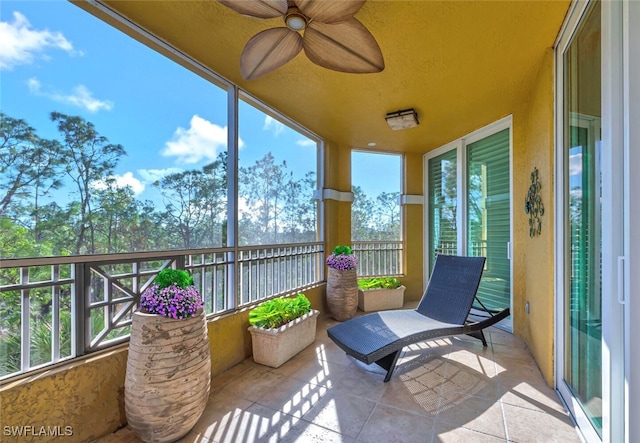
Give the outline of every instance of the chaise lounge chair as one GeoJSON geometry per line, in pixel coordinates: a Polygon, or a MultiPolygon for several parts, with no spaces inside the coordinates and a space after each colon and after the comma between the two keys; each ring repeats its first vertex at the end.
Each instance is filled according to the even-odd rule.
{"type": "Polygon", "coordinates": [[[487,346],[483,330],[509,316],[509,308],[498,311],[487,309],[476,296],[485,263],[485,257],[467,257],[438,255],[428,286],[416,310],[407,309],[377,312],[356,317],[327,329],[329,337],[349,355],[367,364],[375,363],[387,371],[384,382],[389,382],[403,347],[420,342],[448,336],[467,334],[479,339],[487,346]],[[475,299],[480,306],[471,308],[475,299]]]}

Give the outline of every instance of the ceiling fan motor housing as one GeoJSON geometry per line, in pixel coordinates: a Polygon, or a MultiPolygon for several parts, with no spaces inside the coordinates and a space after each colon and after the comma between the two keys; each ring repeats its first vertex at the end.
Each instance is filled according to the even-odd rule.
{"type": "Polygon", "coordinates": [[[290,6],[287,11],[284,20],[288,28],[294,31],[301,31],[305,29],[308,23],[306,18],[301,12],[298,7],[294,6],[290,6]]]}

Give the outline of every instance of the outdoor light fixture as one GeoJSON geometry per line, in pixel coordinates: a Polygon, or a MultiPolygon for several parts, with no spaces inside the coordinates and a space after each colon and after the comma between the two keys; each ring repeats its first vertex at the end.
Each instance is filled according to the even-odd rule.
{"type": "Polygon", "coordinates": [[[417,113],[412,107],[411,109],[402,110],[389,113],[387,113],[385,118],[390,127],[394,130],[398,130],[416,127],[419,123],[417,113]]]}

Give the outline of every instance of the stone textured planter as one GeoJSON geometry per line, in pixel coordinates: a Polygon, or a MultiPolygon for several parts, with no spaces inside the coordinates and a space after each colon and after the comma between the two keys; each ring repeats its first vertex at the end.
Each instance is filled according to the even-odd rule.
{"type": "Polygon", "coordinates": [[[363,311],[367,312],[402,308],[404,300],[404,296],[405,286],[402,286],[392,289],[381,288],[377,289],[371,289],[364,291],[360,289],[358,291],[358,308],[363,311]]]}
{"type": "Polygon", "coordinates": [[[197,422],[204,410],[209,397],[211,370],[209,342],[204,311],[200,310],[196,316],[184,319],[171,319],[154,314],[134,312],[133,317],[125,381],[125,411],[129,426],[144,442],[169,442],[177,440],[187,434],[197,422]]]}
{"type": "Polygon", "coordinates": [[[310,312],[278,328],[270,329],[264,329],[253,326],[248,327],[252,337],[253,360],[257,363],[271,367],[276,368],[280,366],[301,351],[314,342],[316,331],[317,317],[320,311],[312,310],[310,312]]]}
{"type": "Polygon", "coordinates": [[[329,312],[334,319],[340,321],[345,321],[353,317],[357,311],[358,305],[358,290],[356,270],[339,270],[329,267],[326,289],[326,299],[329,312]]]}

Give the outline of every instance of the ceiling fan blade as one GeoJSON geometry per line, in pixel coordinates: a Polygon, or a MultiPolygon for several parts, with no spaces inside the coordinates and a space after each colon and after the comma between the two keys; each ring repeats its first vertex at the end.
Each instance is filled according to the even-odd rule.
{"type": "Polygon", "coordinates": [[[326,24],[315,21],[310,23],[305,32],[303,40],[303,45],[306,55],[312,62],[329,69],[351,73],[373,73],[382,71],[384,67],[384,60],[380,49],[375,39],[367,29],[355,17],[348,20],[332,24],[326,24]]]}
{"type": "Polygon", "coordinates": [[[257,34],[249,40],[245,47],[241,56],[240,65],[240,70],[244,79],[251,80],[268,73],[282,66],[295,57],[303,48],[302,38],[298,33],[287,28],[278,28],[268,29],[257,34]]]}
{"type": "Polygon", "coordinates": [[[239,13],[245,15],[258,18],[272,18],[286,15],[287,9],[287,0],[217,0],[222,4],[239,13]]]}
{"type": "Polygon", "coordinates": [[[296,4],[303,14],[312,20],[324,23],[334,23],[345,20],[352,17],[359,10],[366,0],[295,0],[296,4]]]}

